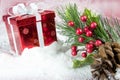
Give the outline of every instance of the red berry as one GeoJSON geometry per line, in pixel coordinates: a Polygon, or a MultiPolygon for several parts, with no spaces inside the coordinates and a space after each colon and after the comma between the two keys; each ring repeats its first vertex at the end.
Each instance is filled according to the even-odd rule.
{"type": "Polygon", "coordinates": [[[87,16],[84,15],[80,17],[80,18],[82,22],[86,22],[87,20],[87,16]]]}
{"type": "Polygon", "coordinates": [[[90,39],[89,44],[94,44],[95,43],[92,39],[91,41],[90,39]]]}
{"type": "Polygon", "coordinates": [[[96,39],[95,44],[97,47],[101,45],[102,43],[102,41],[101,40],[97,40],[96,39]]]}
{"type": "Polygon", "coordinates": [[[87,37],[91,37],[93,35],[92,31],[87,31],[86,34],[87,37]]]}
{"type": "Polygon", "coordinates": [[[88,54],[89,53],[92,53],[93,51],[93,49],[87,49],[88,54]]]}
{"type": "Polygon", "coordinates": [[[80,28],[77,28],[76,33],[77,35],[81,35],[83,32],[84,31],[80,28]]]}
{"type": "Polygon", "coordinates": [[[85,58],[86,56],[87,58],[87,53],[86,52],[82,52],[81,56],[85,58]]]}
{"type": "Polygon", "coordinates": [[[68,27],[69,26],[73,27],[74,26],[74,22],[73,21],[69,21],[68,23],[68,27]]]}
{"type": "Polygon", "coordinates": [[[76,56],[77,55],[77,51],[72,51],[71,55],[72,53],[72,56],[76,56]]]}
{"type": "Polygon", "coordinates": [[[94,29],[97,27],[97,23],[96,22],[92,22],[90,25],[91,28],[94,29]]]}
{"type": "Polygon", "coordinates": [[[78,41],[82,43],[83,41],[84,43],[85,38],[81,37],[80,38],[79,36],[78,41]]]}
{"type": "Polygon", "coordinates": [[[71,47],[72,51],[76,51],[77,49],[77,47],[75,46],[73,46],[71,47]]]}
{"type": "Polygon", "coordinates": [[[86,48],[89,49],[93,49],[94,47],[94,45],[92,44],[86,44],[86,48]]]}
{"type": "Polygon", "coordinates": [[[85,33],[89,31],[89,27],[87,25],[85,28],[84,26],[84,31],[85,33]]]}

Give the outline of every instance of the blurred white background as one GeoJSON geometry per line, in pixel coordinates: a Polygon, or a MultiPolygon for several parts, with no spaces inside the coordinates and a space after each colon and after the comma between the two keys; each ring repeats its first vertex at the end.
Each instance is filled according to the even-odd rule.
{"type": "Polygon", "coordinates": [[[96,10],[100,12],[100,13],[105,15],[108,16],[112,16],[120,18],[120,12],[119,10],[120,0],[0,0],[0,19],[2,19],[2,16],[5,14],[7,14],[7,10],[11,7],[17,4],[22,2],[23,3],[30,4],[28,3],[34,2],[41,3],[40,8],[49,9],[55,9],[57,6],[62,5],[69,3],[76,3],[79,7],[81,9],[85,8],[83,7],[88,7],[92,9],[92,10],[96,10]]]}

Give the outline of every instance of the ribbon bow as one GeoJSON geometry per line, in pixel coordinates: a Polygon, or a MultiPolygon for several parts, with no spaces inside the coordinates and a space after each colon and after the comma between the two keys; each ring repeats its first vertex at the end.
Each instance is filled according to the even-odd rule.
{"type": "Polygon", "coordinates": [[[11,8],[12,9],[8,11],[9,13],[8,14],[18,15],[29,14],[33,14],[37,12],[38,10],[38,5],[34,4],[36,3],[30,3],[27,7],[24,3],[20,3],[16,5],[11,8]]]}

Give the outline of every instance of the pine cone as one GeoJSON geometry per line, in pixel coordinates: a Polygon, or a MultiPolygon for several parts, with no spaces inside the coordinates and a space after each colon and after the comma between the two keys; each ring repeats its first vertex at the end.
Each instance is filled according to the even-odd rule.
{"type": "Polygon", "coordinates": [[[94,55],[94,59],[95,59],[93,64],[91,66],[92,71],[92,75],[95,80],[115,80],[114,75],[116,71],[116,68],[119,67],[120,67],[120,44],[113,42],[115,43],[111,43],[107,42],[106,43],[100,46],[99,45],[98,52],[98,53],[94,55]]]}

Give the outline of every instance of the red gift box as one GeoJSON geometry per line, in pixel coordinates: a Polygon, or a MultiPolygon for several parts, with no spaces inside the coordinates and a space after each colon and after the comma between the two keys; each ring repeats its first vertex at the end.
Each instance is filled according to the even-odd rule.
{"type": "Polygon", "coordinates": [[[15,52],[16,54],[21,55],[22,51],[26,48],[31,48],[37,46],[47,46],[51,44],[52,42],[57,41],[56,34],[55,22],[54,17],[55,19],[55,15],[54,11],[44,10],[46,11],[40,12],[34,15],[30,14],[28,14],[17,16],[4,15],[3,18],[4,22],[5,22],[8,35],[11,48],[11,50],[15,52]]]}

